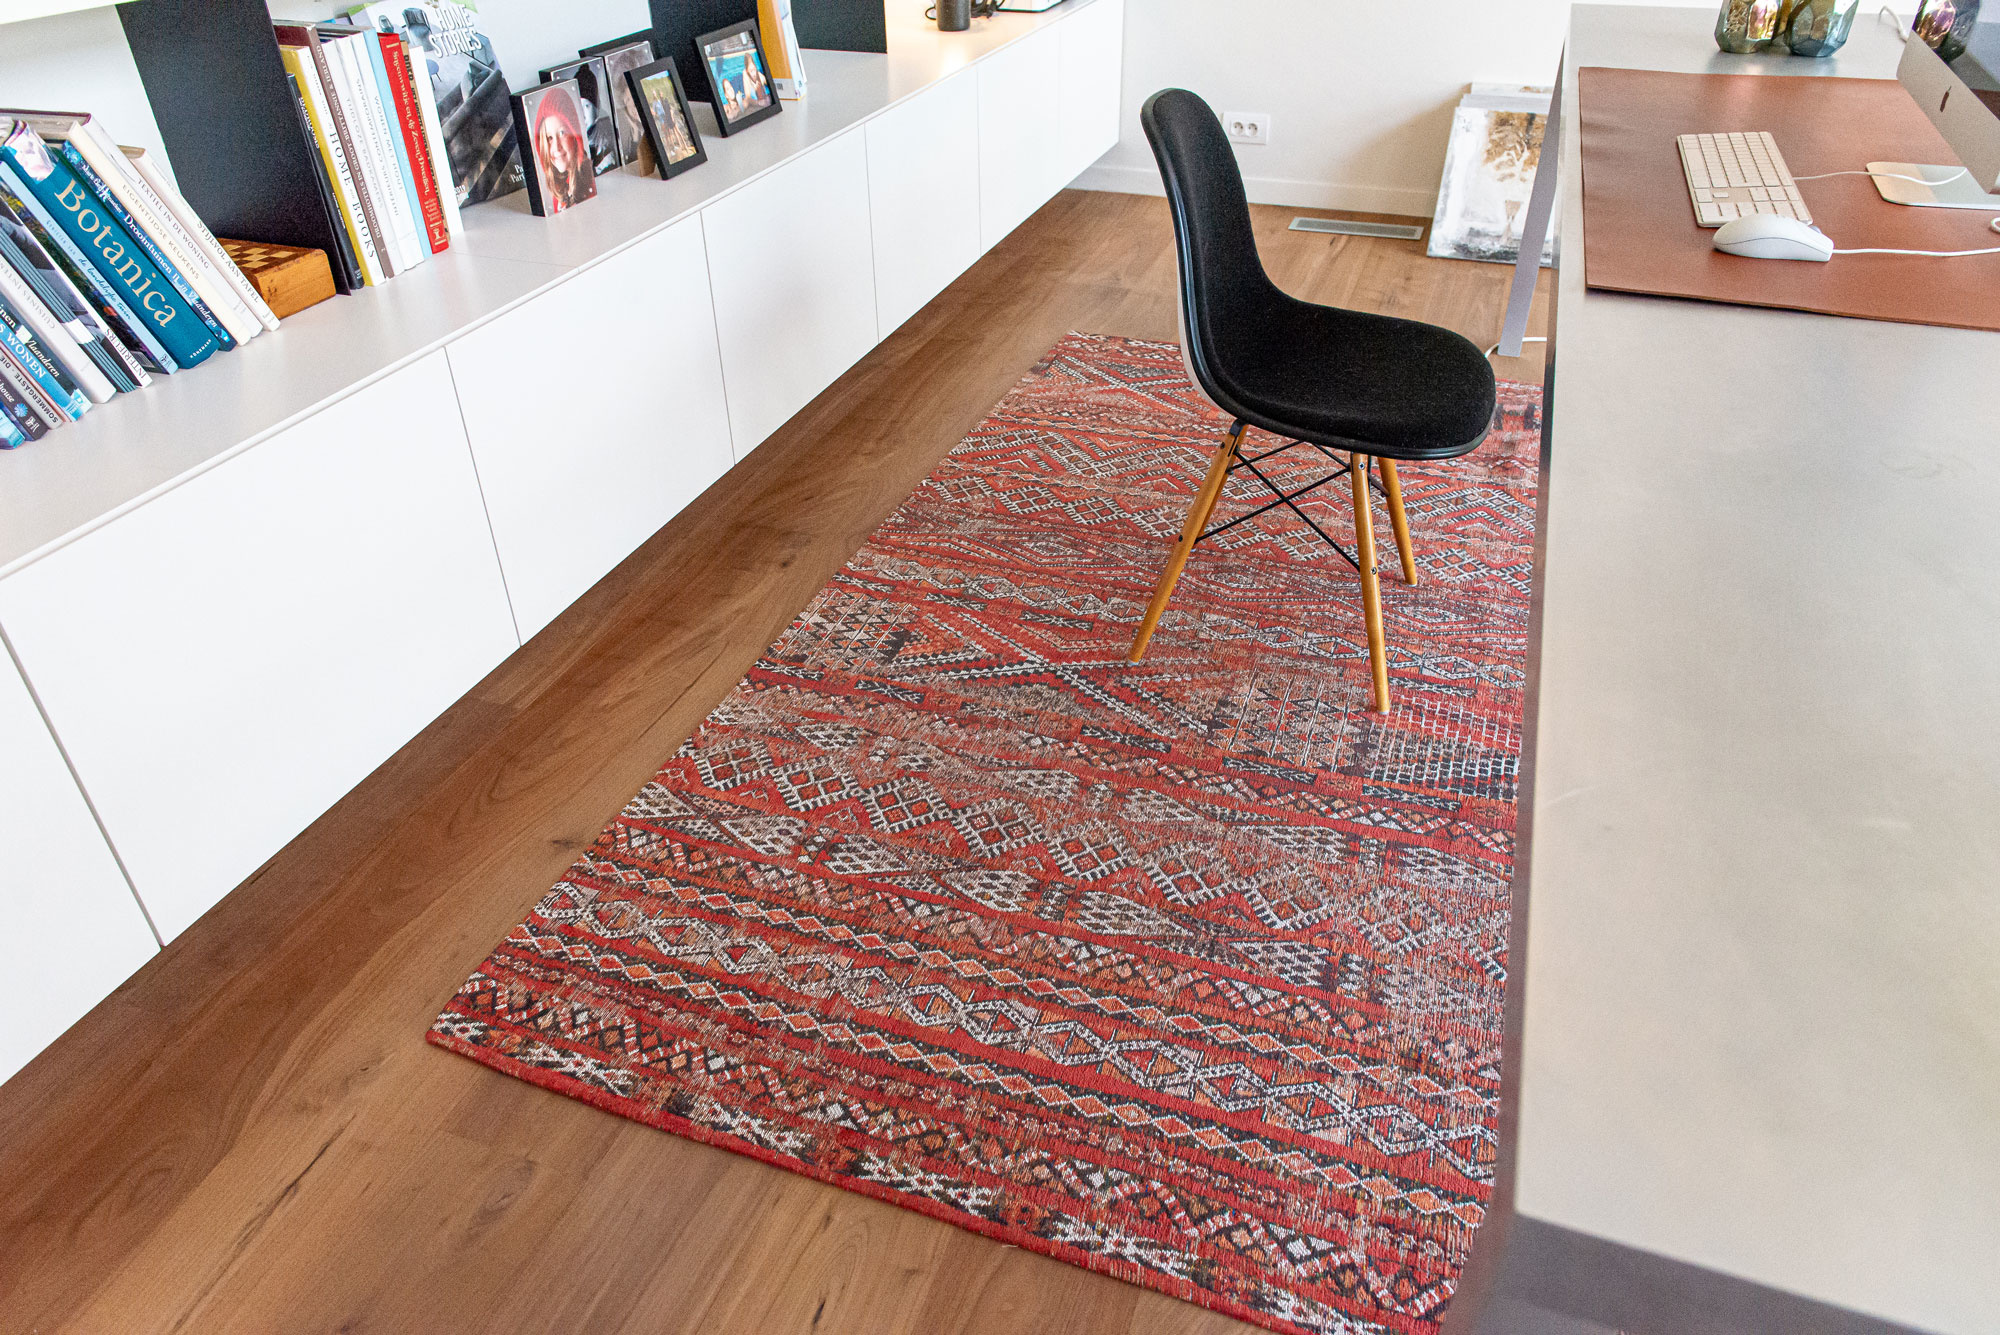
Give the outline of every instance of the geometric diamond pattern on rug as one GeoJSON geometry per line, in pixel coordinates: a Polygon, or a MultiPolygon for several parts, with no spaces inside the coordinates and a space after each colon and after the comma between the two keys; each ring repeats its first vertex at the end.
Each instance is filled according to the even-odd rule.
{"type": "MultiPolygon", "coordinates": [[[[1436,1331],[1490,1194],[1539,443],[1540,392],[1503,384],[1495,433],[1470,457],[1400,470],[1424,582],[1404,587],[1390,551],[1383,587],[1395,713],[1372,715],[1359,583],[1296,519],[1267,514],[1196,550],[1143,664],[1124,661],[1133,630],[1225,423],[1191,390],[1174,345],[1069,335],[897,510],[453,998],[429,1034],[432,1042],[565,1095],[1267,1326],[1314,1335],[1436,1331]]],[[[1329,533],[1352,542],[1344,486],[1303,502],[1329,533]]],[[[1317,475],[1303,449],[1263,465],[1287,490],[1317,475]]],[[[1259,503],[1233,480],[1218,521],[1259,503]]]]}

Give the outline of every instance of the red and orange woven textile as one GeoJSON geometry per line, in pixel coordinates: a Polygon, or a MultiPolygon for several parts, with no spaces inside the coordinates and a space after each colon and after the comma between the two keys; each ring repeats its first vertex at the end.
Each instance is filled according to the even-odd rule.
{"type": "MultiPolygon", "coordinates": [[[[1402,472],[1423,582],[1405,587],[1386,548],[1383,588],[1396,712],[1371,715],[1359,582],[1304,526],[1277,510],[1198,547],[1144,663],[1124,659],[1136,623],[1225,423],[1189,387],[1175,346],[1073,334],[1050,353],[889,519],[448,1004],[430,1039],[509,1074],[631,1117],[1287,1332],[1435,1331],[1490,1193],[1537,475],[1539,392],[1508,384],[1494,436],[1471,457],[1402,472]]],[[[1314,493],[1315,518],[1338,536],[1352,532],[1344,482],[1314,493]]],[[[1298,482],[1324,468],[1310,449],[1276,458],[1298,482]]],[[[1262,502],[1232,483],[1217,521],[1262,502]]]]}

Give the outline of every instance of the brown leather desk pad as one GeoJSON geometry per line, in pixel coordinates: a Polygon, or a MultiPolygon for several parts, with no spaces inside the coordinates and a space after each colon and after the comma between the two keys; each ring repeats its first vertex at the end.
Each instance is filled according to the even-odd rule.
{"type": "MultiPolygon", "coordinates": [[[[1864,168],[1873,160],[1958,166],[1957,159],[1896,81],[1843,78],[1684,74],[1586,66],[1578,70],[1586,280],[1589,287],[1910,323],[2000,331],[2000,255],[1946,258],[1839,254],[1826,263],[1750,259],[1714,251],[1712,230],[1696,225],[1677,145],[1678,134],[1769,130],[1795,176],[1864,168]]],[[[1883,201],[1869,177],[1853,176],[1799,183],[1816,225],[1840,246],[1962,251],[2000,245],[1987,212],[1899,206],[1883,201]]]]}

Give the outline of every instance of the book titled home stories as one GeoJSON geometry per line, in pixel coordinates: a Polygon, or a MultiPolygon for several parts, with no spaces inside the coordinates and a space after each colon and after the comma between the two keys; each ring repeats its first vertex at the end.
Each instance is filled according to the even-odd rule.
{"type": "Polygon", "coordinates": [[[507,85],[490,40],[481,32],[476,7],[458,0],[388,0],[355,8],[346,15],[349,22],[399,34],[411,49],[414,64],[428,74],[460,206],[472,204],[523,189],[525,182],[507,85]]]}

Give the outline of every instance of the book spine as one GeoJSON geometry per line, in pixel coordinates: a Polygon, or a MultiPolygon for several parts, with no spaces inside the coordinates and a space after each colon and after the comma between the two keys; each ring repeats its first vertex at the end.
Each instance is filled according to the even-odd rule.
{"type": "Polygon", "coordinates": [[[0,197],[15,208],[32,235],[79,290],[89,294],[120,345],[135,362],[164,374],[174,374],[180,367],[117,288],[97,270],[7,162],[0,160],[0,197]]]}
{"type": "Polygon", "coordinates": [[[423,56],[412,46],[405,42],[404,49],[416,102],[423,121],[428,151],[435,174],[436,188],[449,236],[455,240],[463,234],[462,214],[456,183],[451,173],[450,162],[431,82],[423,56]]]}
{"type": "Polygon", "coordinates": [[[341,208],[339,192],[328,171],[327,158],[314,130],[305,92],[299,76],[288,68],[287,81],[292,93],[300,131],[309,150],[308,155],[333,243],[329,255],[330,264],[343,279],[345,287],[351,291],[364,287],[366,281],[361,271],[341,208]]]}
{"type": "Polygon", "coordinates": [[[216,339],[224,350],[235,347],[234,337],[185,277],[153,240],[149,232],[135,220],[74,145],[65,141],[54,150],[67,164],[92,198],[120,225],[216,339]]]}
{"type": "Polygon", "coordinates": [[[64,230],[107,279],[115,281],[180,367],[187,368],[206,360],[221,347],[214,335],[147,257],[135,239],[114,219],[99,211],[79,179],[24,126],[15,125],[0,148],[0,159],[6,160],[64,230]]]}
{"type": "Polygon", "coordinates": [[[115,144],[91,119],[74,121],[65,135],[65,149],[79,155],[95,178],[94,188],[125,211],[128,227],[138,236],[149,238],[156,249],[179,272],[190,292],[238,345],[264,333],[261,324],[166,208],[155,198],[115,144]]]}
{"type": "Polygon", "coordinates": [[[394,184],[401,189],[399,216],[407,215],[416,256],[412,263],[427,261],[432,253],[427,236],[421,199],[415,179],[415,170],[401,127],[399,108],[379,33],[368,27],[354,43],[366,58],[362,63],[362,74],[372,77],[375,90],[370,113],[379,120],[394,184]]]}
{"type": "MultiPolygon", "coordinates": [[[[51,412],[60,416],[61,421],[75,420],[90,408],[90,402],[82,392],[59,377],[55,365],[46,352],[34,342],[32,332],[9,302],[0,297],[0,347],[14,362],[26,377],[29,387],[46,416],[51,412]]],[[[50,417],[52,424],[61,425],[56,418],[50,417]]]]}
{"type": "Polygon", "coordinates": [[[357,199],[360,220],[365,224],[364,238],[380,276],[373,280],[378,283],[394,277],[399,270],[392,253],[394,248],[383,227],[368,180],[357,126],[350,122],[340,86],[342,77],[315,31],[304,28],[306,48],[311,54],[324,98],[323,106],[330,113],[335,137],[341,146],[339,159],[343,164],[343,179],[349,183],[357,199]]]}
{"type": "Polygon", "coordinates": [[[362,145],[362,159],[378,217],[383,222],[397,255],[398,273],[413,267],[429,254],[427,245],[419,253],[414,221],[404,197],[371,69],[365,49],[369,44],[362,33],[326,42],[340,62],[346,80],[341,91],[347,99],[348,121],[355,126],[362,145]]]}
{"type": "Polygon", "coordinates": [[[283,45],[280,50],[305,95],[317,142],[338,189],[344,223],[368,286],[380,284],[389,276],[382,266],[354,176],[334,119],[334,112],[320,68],[323,58],[304,45],[283,45]]]}
{"type": "Polygon", "coordinates": [[[78,322],[64,319],[22,275],[21,265],[14,260],[19,250],[9,241],[0,245],[0,299],[12,308],[28,332],[20,333],[25,342],[31,334],[46,362],[51,360],[61,372],[60,380],[85,395],[90,403],[104,403],[115,397],[118,389],[90,357],[74,335],[89,333],[78,322]]]}
{"type": "Polygon", "coordinates": [[[11,450],[27,443],[28,438],[22,427],[22,420],[26,414],[25,404],[4,378],[0,378],[0,450],[11,450]]]}
{"type": "Polygon", "coordinates": [[[275,331],[278,321],[211,232],[168,180],[155,169],[146,150],[120,148],[92,121],[89,131],[123,168],[132,184],[175,230],[179,239],[219,277],[231,295],[267,331],[275,331]]]}
{"type": "Polygon", "coordinates": [[[407,154],[427,241],[433,254],[440,253],[448,247],[450,236],[438,194],[434,169],[402,39],[395,34],[378,32],[376,36],[387,80],[394,103],[403,146],[407,154]]]}
{"type": "Polygon", "coordinates": [[[0,408],[4,408],[10,427],[8,448],[44,437],[54,427],[44,416],[39,400],[25,382],[24,372],[17,370],[10,356],[4,349],[0,349],[0,408]]]}
{"type": "Polygon", "coordinates": [[[0,259],[11,265],[51,315],[118,392],[137,388],[143,373],[114,355],[117,342],[100,318],[30,232],[11,203],[0,198],[0,259]]]}

